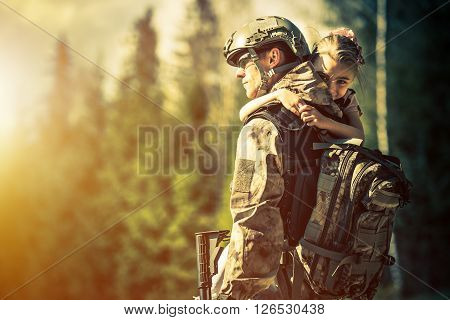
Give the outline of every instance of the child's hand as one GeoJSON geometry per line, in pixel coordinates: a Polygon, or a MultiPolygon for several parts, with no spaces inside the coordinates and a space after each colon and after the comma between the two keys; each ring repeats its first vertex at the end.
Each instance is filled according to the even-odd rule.
{"type": "Polygon", "coordinates": [[[331,119],[323,115],[315,108],[311,106],[307,105],[303,105],[297,110],[299,111],[301,120],[307,124],[309,126],[314,126],[320,129],[328,129],[330,124],[331,119]]]}
{"type": "Polygon", "coordinates": [[[299,105],[303,105],[304,103],[303,102],[298,95],[286,89],[281,89],[276,91],[277,93],[277,97],[276,95],[277,100],[281,102],[283,106],[298,116],[300,116],[299,109],[299,105]]]}

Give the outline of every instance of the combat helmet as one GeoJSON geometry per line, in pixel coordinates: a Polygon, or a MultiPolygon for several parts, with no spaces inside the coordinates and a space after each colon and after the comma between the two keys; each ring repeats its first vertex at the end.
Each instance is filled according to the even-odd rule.
{"type": "Polygon", "coordinates": [[[249,57],[254,61],[260,72],[264,84],[273,74],[286,71],[303,61],[305,57],[309,55],[310,51],[307,43],[302,33],[292,22],[285,18],[274,16],[268,16],[255,19],[256,20],[246,24],[232,34],[225,44],[223,52],[228,64],[238,68],[239,62],[243,57],[249,57]],[[270,44],[276,44],[284,42],[296,57],[298,61],[275,68],[266,73],[258,62],[259,57],[255,51],[270,44]]]}

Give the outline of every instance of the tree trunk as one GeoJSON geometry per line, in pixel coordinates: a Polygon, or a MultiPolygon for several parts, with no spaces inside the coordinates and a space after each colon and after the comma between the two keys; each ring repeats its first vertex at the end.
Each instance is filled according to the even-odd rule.
{"type": "MultiPolygon", "coordinates": [[[[387,126],[386,79],[386,32],[387,28],[386,17],[386,4],[387,0],[377,0],[377,28],[376,51],[376,100],[377,122],[377,138],[379,150],[385,154],[389,153],[387,126]]],[[[402,278],[401,271],[397,265],[391,267],[390,271],[393,284],[394,298],[399,298],[402,288],[402,278]]],[[[395,238],[395,234],[393,234],[391,239],[390,250],[389,254],[392,255],[398,263],[399,260],[395,238]]]]}

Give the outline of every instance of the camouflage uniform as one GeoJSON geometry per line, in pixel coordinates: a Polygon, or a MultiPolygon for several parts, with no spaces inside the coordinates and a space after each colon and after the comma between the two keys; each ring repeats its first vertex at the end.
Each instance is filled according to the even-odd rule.
{"type": "Polygon", "coordinates": [[[228,256],[222,288],[222,293],[229,295],[234,299],[250,299],[273,284],[278,270],[284,237],[283,224],[277,205],[281,198],[284,190],[282,174],[283,170],[281,160],[280,150],[277,146],[278,142],[278,131],[272,123],[263,119],[254,119],[243,127],[238,139],[238,143],[231,197],[231,211],[233,222],[228,256]]]}
{"type": "MultiPolygon", "coordinates": [[[[238,143],[231,195],[231,212],[233,220],[232,230],[221,293],[222,298],[230,297],[234,299],[279,299],[283,298],[276,283],[276,279],[283,247],[284,237],[283,222],[278,205],[284,193],[284,180],[283,155],[281,151],[281,143],[278,130],[272,122],[261,118],[256,118],[249,121],[241,130],[238,143]]],[[[300,94],[304,100],[322,104],[328,104],[331,110],[341,111],[333,103],[326,86],[314,70],[310,63],[306,62],[296,67],[271,89],[286,88],[300,94]]]]}

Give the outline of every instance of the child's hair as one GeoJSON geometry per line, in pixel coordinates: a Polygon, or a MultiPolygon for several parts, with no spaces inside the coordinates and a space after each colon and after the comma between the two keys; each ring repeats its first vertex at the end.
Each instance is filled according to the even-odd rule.
{"type": "Polygon", "coordinates": [[[311,60],[313,61],[318,58],[319,55],[324,54],[328,54],[331,58],[337,62],[345,64],[355,75],[360,81],[360,66],[365,63],[362,53],[362,49],[358,42],[356,37],[352,30],[344,27],[331,31],[329,35],[323,38],[314,45],[311,60]]]}

